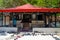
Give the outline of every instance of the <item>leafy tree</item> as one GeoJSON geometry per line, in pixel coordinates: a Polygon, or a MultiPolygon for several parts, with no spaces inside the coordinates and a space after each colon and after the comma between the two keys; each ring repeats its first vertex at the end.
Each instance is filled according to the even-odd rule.
{"type": "Polygon", "coordinates": [[[60,0],[47,0],[46,2],[46,6],[49,7],[51,7],[56,8],[58,5],[58,1],[60,0]]]}
{"type": "Polygon", "coordinates": [[[58,4],[60,0],[23,0],[27,3],[29,3],[39,7],[43,7],[54,8],[58,7],[58,4]]]}
{"type": "Polygon", "coordinates": [[[29,3],[35,6],[42,7],[54,8],[58,8],[59,7],[60,8],[59,4],[60,6],[60,0],[0,0],[0,7],[4,8],[2,7],[6,8],[9,7],[7,8],[12,7],[14,7],[19,6],[24,4],[29,3]]]}
{"type": "Polygon", "coordinates": [[[29,3],[36,6],[40,7],[44,7],[45,5],[45,0],[23,0],[27,3],[29,3]]]}
{"type": "Polygon", "coordinates": [[[19,6],[24,4],[26,3],[22,0],[17,0],[19,1],[15,0],[3,0],[2,4],[3,2],[2,6],[6,8],[9,7],[7,8],[11,7],[14,7],[19,6]]]}
{"type": "Polygon", "coordinates": [[[60,1],[57,3],[59,5],[56,7],[60,8],[60,1]]]}

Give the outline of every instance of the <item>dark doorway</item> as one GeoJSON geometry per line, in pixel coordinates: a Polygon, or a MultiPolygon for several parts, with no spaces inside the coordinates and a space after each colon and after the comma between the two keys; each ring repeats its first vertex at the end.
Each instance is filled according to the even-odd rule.
{"type": "Polygon", "coordinates": [[[31,26],[30,25],[32,17],[32,15],[30,14],[23,14],[23,18],[22,21],[23,25],[23,29],[21,30],[26,31],[31,31],[31,26]]]}
{"type": "Polygon", "coordinates": [[[26,22],[27,23],[31,23],[31,14],[23,14],[23,18],[22,22],[25,23],[26,22]]]}
{"type": "Polygon", "coordinates": [[[37,14],[37,20],[38,20],[42,21],[43,19],[43,14],[37,14]]]}

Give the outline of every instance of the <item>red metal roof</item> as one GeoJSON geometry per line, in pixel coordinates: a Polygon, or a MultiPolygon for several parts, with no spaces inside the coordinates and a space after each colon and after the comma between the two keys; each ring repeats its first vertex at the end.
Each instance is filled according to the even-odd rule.
{"type": "Polygon", "coordinates": [[[45,8],[39,7],[41,8],[37,7],[36,7],[30,4],[25,4],[25,5],[14,7],[16,8],[13,8],[1,9],[0,12],[60,12],[60,8],[45,8]]]}
{"type": "Polygon", "coordinates": [[[24,4],[26,5],[18,6],[17,5],[16,9],[34,9],[38,8],[30,4],[24,4]]]}

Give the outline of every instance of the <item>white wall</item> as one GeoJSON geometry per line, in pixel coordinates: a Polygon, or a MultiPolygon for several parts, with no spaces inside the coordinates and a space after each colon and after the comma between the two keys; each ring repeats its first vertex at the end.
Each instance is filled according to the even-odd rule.
{"type": "Polygon", "coordinates": [[[57,31],[59,34],[60,32],[60,28],[33,28],[33,31],[37,31],[42,32],[42,31],[46,33],[55,33],[57,31]]]}
{"type": "Polygon", "coordinates": [[[15,27],[0,27],[0,31],[13,31],[17,32],[17,28],[15,27]]]}

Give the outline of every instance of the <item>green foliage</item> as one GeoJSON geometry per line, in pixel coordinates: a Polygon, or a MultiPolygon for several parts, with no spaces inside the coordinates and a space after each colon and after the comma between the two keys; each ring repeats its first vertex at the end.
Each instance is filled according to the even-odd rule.
{"type": "Polygon", "coordinates": [[[55,8],[58,7],[58,4],[60,0],[47,0],[46,2],[46,6],[49,7],[55,8]]]}
{"type": "Polygon", "coordinates": [[[0,1],[0,10],[2,7],[3,1],[1,0],[0,1]]]}
{"type": "Polygon", "coordinates": [[[19,6],[24,4],[26,3],[22,0],[17,0],[19,1],[15,0],[3,0],[2,4],[3,2],[2,6],[6,8],[9,7],[7,8],[11,7],[14,7],[19,6]]]}
{"type": "Polygon", "coordinates": [[[26,2],[36,6],[41,7],[45,6],[45,0],[23,0],[26,2]]]}
{"type": "Polygon", "coordinates": [[[58,8],[59,7],[60,9],[60,0],[0,0],[0,7],[4,7],[5,8],[10,7],[14,7],[19,6],[24,4],[29,3],[35,6],[42,7],[54,8],[58,8]]]}
{"type": "Polygon", "coordinates": [[[51,8],[55,8],[59,7],[59,4],[58,4],[60,1],[60,0],[23,0],[26,2],[34,5],[40,7],[46,7],[51,8]]]}

